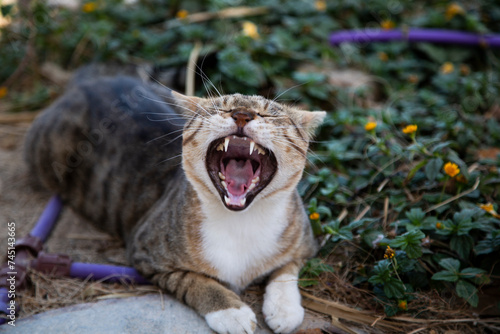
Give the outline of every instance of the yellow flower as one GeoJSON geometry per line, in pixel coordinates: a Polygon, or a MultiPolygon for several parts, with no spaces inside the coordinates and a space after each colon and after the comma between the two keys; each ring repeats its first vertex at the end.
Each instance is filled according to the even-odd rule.
{"type": "Polygon", "coordinates": [[[489,203],[485,204],[481,204],[480,207],[480,208],[488,212],[493,211],[494,209],[493,204],[489,203]]]}
{"type": "Polygon", "coordinates": [[[318,220],[320,217],[319,213],[315,212],[314,212],[310,214],[309,218],[312,220],[318,220]]]}
{"type": "Polygon", "coordinates": [[[446,74],[452,73],[454,70],[454,65],[450,62],[446,62],[441,66],[440,71],[441,73],[446,74]]]}
{"type": "Polygon", "coordinates": [[[88,2],[82,5],[82,11],[86,13],[90,13],[95,11],[97,9],[97,5],[96,2],[88,2]]]}
{"type": "Polygon", "coordinates": [[[183,10],[179,10],[176,14],[176,18],[179,19],[185,19],[189,14],[190,13],[186,10],[182,9],[183,10]]]}
{"type": "Polygon", "coordinates": [[[391,259],[395,257],[395,251],[389,246],[387,246],[387,248],[385,252],[384,257],[386,259],[391,259]]]}
{"type": "Polygon", "coordinates": [[[405,300],[399,300],[398,303],[398,308],[402,310],[405,310],[405,312],[408,308],[407,301],[405,300]]]}
{"type": "Polygon", "coordinates": [[[444,225],[440,222],[437,222],[435,226],[436,226],[437,229],[444,229],[444,225]]]}
{"type": "Polygon", "coordinates": [[[385,30],[389,30],[394,28],[395,27],[395,23],[391,20],[387,19],[388,20],[383,20],[380,24],[383,29],[385,30]]]}
{"type": "Polygon", "coordinates": [[[3,86],[0,86],[0,99],[5,97],[8,93],[8,91],[7,87],[3,86]]]}
{"type": "Polygon", "coordinates": [[[325,0],[316,0],[314,4],[316,10],[321,11],[326,11],[327,7],[327,4],[325,0]]]}
{"type": "Polygon", "coordinates": [[[411,134],[416,132],[418,127],[419,126],[412,124],[414,125],[408,125],[404,128],[402,130],[403,133],[407,134],[411,134]]]}
{"type": "Polygon", "coordinates": [[[485,203],[487,204],[481,204],[479,207],[484,210],[486,211],[493,216],[500,219],[500,214],[498,214],[495,210],[493,206],[493,204],[489,203],[485,203]]]}
{"type": "Polygon", "coordinates": [[[257,39],[260,37],[257,26],[253,23],[249,21],[245,21],[244,23],[243,21],[243,34],[252,38],[253,39],[257,39]]]}
{"type": "Polygon", "coordinates": [[[462,15],[466,12],[464,10],[459,4],[455,3],[450,3],[446,9],[445,16],[447,20],[451,20],[454,17],[459,14],[462,15]]]}
{"type": "Polygon", "coordinates": [[[460,169],[458,168],[457,164],[450,162],[449,162],[444,165],[444,169],[445,173],[451,177],[454,177],[460,173],[460,169]]]}
{"type": "Polygon", "coordinates": [[[378,52],[378,56],[380,60],[384,62],[388,61],[389,57],[388,57],[387,53],[383,52],[378,52]]]}
{"type": "Polygon", "coordinates": [[[375,122],[369,122],[365,124],[365,130],[368,131],[374,130],[377,127],[377,123],[375,122]]]}

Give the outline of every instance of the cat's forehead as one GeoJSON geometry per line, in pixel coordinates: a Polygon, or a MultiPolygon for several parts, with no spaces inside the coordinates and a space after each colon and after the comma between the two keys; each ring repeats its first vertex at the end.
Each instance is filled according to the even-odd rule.
{"type": "Polygon", "coordinates": [[[282,113],[287,112],[289,108],[281,104],[271,100],[265,98],[261,96],[255,95],[251,96],[239,94],[232,94],[223,96],[218,99],[218,107],[224,109],[233,109],[242,107],[255,110],[257,112],[262,113],[266,113],[274,115],[282,113]]]}

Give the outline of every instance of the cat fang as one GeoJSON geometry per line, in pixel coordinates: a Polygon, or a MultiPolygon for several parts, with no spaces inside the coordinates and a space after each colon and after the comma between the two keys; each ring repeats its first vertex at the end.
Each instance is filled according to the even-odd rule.
{"type": "Polygon", "coordinates": [[[258,193],[266,187],[272,179],[277,169],[277,163],[273,153],[249,137],[236,135],[230,135],[216,140],[211,143],[207,152],[206,167],[209,175],[223,202],[228,209],[234,211],[238,211],[246,209],[250,204],[258,193]]]}

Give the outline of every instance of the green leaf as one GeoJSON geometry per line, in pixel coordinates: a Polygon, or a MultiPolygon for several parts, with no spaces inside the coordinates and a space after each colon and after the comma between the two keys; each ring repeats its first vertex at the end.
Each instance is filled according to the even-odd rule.
{"type": "Polygon", "coordinates": [[[439,265],[449,271],[455,272],[458,273],[460,268],[460,261],[452,258],[444,258],[446,259],[442,259],[439,263],[439,265]]]}
{"type": "Polygon", "coordinates": [[[451,238],[450,243],[450,248],[458,253],[459,256],[463,259],[467,259],[469,256],[472,249],[474,243],[473,238],[469,235],[455,235],[451,238]]]}
{"type": "Polygon", "coordinates": [[[415,229],[401,235],[397,237],[390,242],[390,246],[394,248],[399,248],[407,253],[408,258],[419,258],[422,254],[421,239],[425,238],[425,234],[421,230],[415,229]]]}
{"type": "Polygon", "coordinates": [[[401,298],[404,296],[405,292],[405,288],[403,283],[397,279],[395,278],[389,278],[384,284],[384,291],[385,295],[389,298],[401,298]]]}
{"type": "Polygon", "coordinates": [[[460,277],[459,276],[457,272],[450,271],[446,270],[442,271],[435,273],[432,277],[433,280],[440,280],[445,281],[454,282],[458,281],[460,277]]]}
{"type": "Polygon", "coordinates": [[[468,282],[463,280],[459,280],[456,286],[456,291],[458,296],[464,298],[471,306],[476,307],[477,307],[479,299],[479,298],[477,294],[477,288],[472,284],[468,282]]]}
{"type": "Polygon", "coordinates": [[[420,226],[424,220],[425,218],[425,214],[421,208],[414,208],[407,212],[406,211],[406,216],[410,221],[413,225],[415,225],[420,226]]]}
{"type": "Polygon", "coordinates": [[[443,165],[443,161],[442,159],[438,157],[438,158],[431,159],[427,164],[425,168],[425,173],[429,181],[434,181],[440,172],[443,165]]]}
{"type": "Polygon", "coordinates": [[[373,270],[373,274],[369,279],[368,281],[373,284],[383,284],[388,281],[391,277],[392,268],[390,267],[391,265],[390,261],[386,260],[381,260],[374,266],[373,270]]]}
{"type": "Polygon", "coordinates": [[[474,281],[474,283],[479,284],[483,284],[489,282],[489,278],[485,275],[486,271],[482,269],[469,267],[464,269],[460,272],[460,276],[463,278],[468,279],[474,281]]]}

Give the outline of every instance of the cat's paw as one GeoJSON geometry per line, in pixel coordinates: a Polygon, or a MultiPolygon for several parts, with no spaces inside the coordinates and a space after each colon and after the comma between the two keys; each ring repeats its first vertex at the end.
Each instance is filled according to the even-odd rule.
{"type": "Polygon", "coordinates": [[[275,333],[290,333],[302,323],[304,316],[304,309],[301,305],[301,298],[297,284],[297,277],[291,275],[285,274],[280,276],[268,285],[264,297],[263,313],[267,324],[275,333]]]}
{"type": "Polygon", "coordinates": [[[218,333],[223,334],[251,334],[255,331],[257,323],[255,313],[247,306],[245,305],[237,309],[233,308],[212,312],[205,315],[205,318],[209,326],[218,333]]]}

